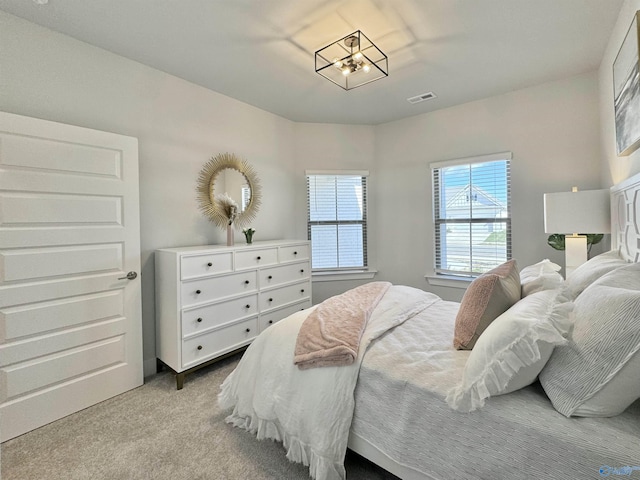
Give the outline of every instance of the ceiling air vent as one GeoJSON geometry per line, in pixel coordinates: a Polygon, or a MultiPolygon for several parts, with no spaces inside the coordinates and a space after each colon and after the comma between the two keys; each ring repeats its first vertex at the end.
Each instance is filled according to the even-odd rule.
{"type": "Polygon", "coordinates": [[[408,98],[407,101],[412,104],[418,103],[427,100],[431,99],[436,98],[436,95],[432,92],[428,92],[412,97],[408,98]]]}

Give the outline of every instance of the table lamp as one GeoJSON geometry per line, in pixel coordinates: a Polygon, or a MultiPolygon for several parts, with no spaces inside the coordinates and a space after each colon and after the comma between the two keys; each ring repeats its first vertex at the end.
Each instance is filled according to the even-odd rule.
{"type": "Polygon", "coordinates": [[[578,266],[587,261],[588,257],[586,234],[610,233],[610,193],[608,189],[579,191],[574,186],[571,192],[550,193],[544,194],[544,224],[546,233],[565,234],[565,273],[567,278],[578,266]]]}

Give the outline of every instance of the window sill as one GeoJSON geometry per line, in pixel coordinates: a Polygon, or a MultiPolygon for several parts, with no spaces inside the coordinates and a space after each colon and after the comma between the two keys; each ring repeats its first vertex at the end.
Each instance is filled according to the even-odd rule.
{"type": "Polygon", "coordinates": [[[334,281],[353,280],[372,279],[377,272],[377,270],[373,270],[356,270],[340,271],[336,270],[332,271],[312,272],[312,281],[315,282],[334,281]]]}
{"type": "Polygon", "coordinates": [[[452,275],[424,275],[430,285],[466,289],[470,283],[474,280],[474,278],[468,277],[460,277],[452,275]]]}

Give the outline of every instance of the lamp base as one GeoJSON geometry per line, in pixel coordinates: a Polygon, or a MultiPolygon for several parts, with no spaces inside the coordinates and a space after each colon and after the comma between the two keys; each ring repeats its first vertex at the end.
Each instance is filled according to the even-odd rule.
{"type": "Polygon", "coordinates": [[[587,237],[583,235],[565,235],[565,278],[569,278],[569,277],[577,267],[581,265],[587,261],[587,237]]]}

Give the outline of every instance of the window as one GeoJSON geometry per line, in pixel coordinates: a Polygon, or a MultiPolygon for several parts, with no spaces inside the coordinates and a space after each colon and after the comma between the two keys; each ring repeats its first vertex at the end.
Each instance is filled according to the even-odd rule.
{"type": "Polygon", "coordinates": [[[248,207],[251,199],[251,189],[249,185],[248,184],[244,184],[241,188],[242,206],[241,205],[242,210],[240,211],[244,212],[248,207]]]}
{"type": "Polygon", "coordinates": [[[340,172],[342,173],[314,171],[307,173],[308,237],[311,242],[312,258],[312,266],[313,270],[330,269],[364,269],[367,265],[366,188],[368,172],[340,172]]]}
{"type": "Polygon", "coordinates": [[[437,274],[476,276],[493,268],[511,258],[510,172],[511,152],[435,163],[431,165],[432,171],[434,203],[435,257],[435,270],[437,274]]]}

